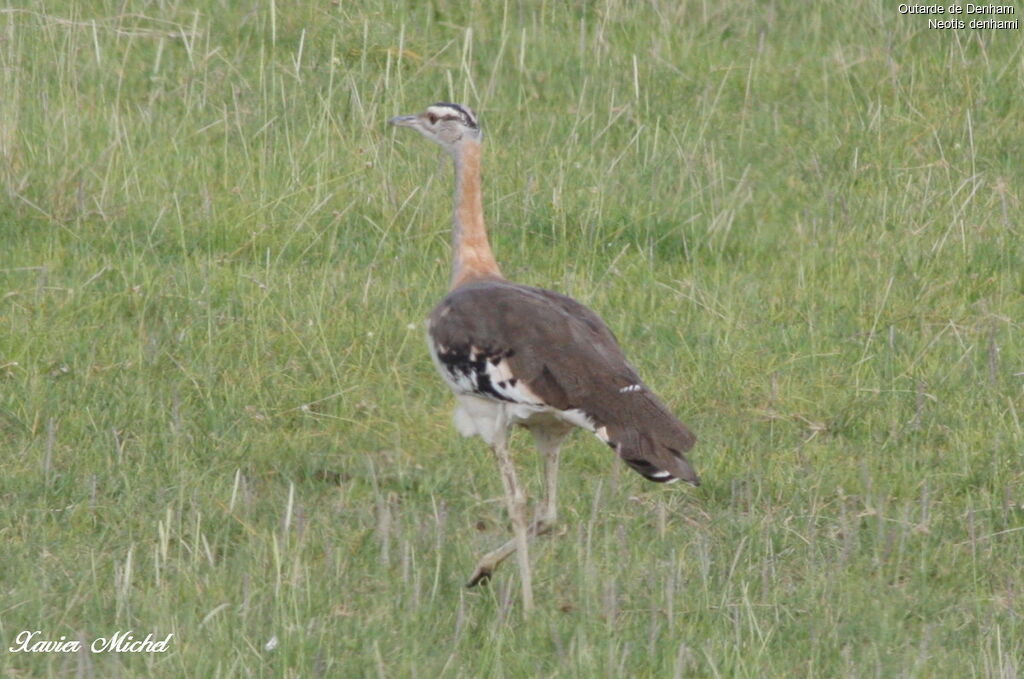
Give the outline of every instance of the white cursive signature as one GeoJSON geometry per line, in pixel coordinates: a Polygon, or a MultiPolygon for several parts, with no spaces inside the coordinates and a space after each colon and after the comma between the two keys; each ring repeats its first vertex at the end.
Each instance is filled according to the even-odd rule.
{"type": "MultiPolygon", "coordinates": [[[[146,635],[144,639],[137,639],[131,630],[127,631],[118,631],[108,637],[99,637],[93,640],[88,649],[93,653],[111,652],[118,653],[161,653],[168,650],[170,641],[175,634],[171,633],[161,640],[155,640],[153,633],[146,635]]],[[[13,653],[23,652],[34,653],[74,653],[82,650],[82,642],[78,640],[69,640],[63,635],[57,640],[43,639],[41,630],[23,630],[15,636],[15,645],[9,647],[9,651],[13,653]]]]}

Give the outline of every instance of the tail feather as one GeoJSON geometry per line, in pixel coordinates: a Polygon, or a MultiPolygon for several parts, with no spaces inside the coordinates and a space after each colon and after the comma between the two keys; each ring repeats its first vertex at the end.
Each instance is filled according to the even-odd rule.
{"type": "Polygon", "coordinates": [[[627,406],[608,414],[605,426],[609,444],[629,466],[650,481],[662,483],[670,483],[681,479],[695,486],[699,486],[701,480],[683,453],[693,447],[696,437],[649,391],[626,400],[627,406]]]}
{"type": "Polygon", "coordinates": [[[612,434],[609,439],[619,456],[633,469],[650,481],[662,483],[670,483],[681,479],[695,486],[700,486],[699,477],[682,452],[674,446],[681,444],[676,440],[665,441],[656,435],[652,436],[634,429],[625,429],[612,434]]]}

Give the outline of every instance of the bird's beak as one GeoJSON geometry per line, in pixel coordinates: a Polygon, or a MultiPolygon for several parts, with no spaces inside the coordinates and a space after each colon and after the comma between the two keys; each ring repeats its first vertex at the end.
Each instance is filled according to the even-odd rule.
{"type": "Polygon", "coordinates": [[[388,120],[388,124],[395,126],[414,127],[418,119],[418,116],[414,115],[395,116],[388,120]]]}

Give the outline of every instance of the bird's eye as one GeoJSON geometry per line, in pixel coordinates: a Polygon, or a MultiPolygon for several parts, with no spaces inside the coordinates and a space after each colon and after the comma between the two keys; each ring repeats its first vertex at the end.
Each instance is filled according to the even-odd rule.
{"type": "Polygon", "coordinates": [[[431,124],[436,124],[437,120],[438,120],[438,116],[432,113],[431,113],[427,115],[428,119],[431,124]]]}

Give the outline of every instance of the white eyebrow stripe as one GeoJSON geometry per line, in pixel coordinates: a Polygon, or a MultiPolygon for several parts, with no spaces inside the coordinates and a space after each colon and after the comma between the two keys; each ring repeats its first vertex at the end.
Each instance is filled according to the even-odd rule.
{"type": "Polygon", "coordinates": [[[427,107],[426,114],[445,120],[456,120],[467,126],[478,129],[479,125],[472,111],[462,105],[446,103],[437,103],[427,107]]]}
{"type": "Polygon", "coordinates": [[[450,107],[428,106],[427,112],[440,117],[444,117],[461,118],[458,111],[450,107]]]}
{"type": "Polygon", "coordinates": [[[642,385],[634,384],[623,387],[618,390],[621,393],[632,393],[642,391],[643,389],[642,385]]]}

